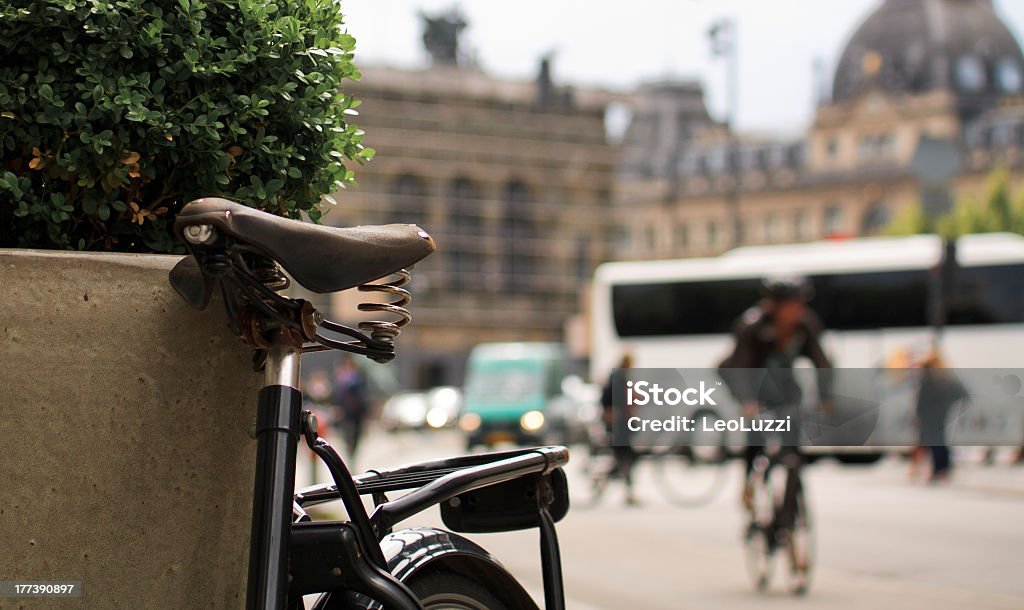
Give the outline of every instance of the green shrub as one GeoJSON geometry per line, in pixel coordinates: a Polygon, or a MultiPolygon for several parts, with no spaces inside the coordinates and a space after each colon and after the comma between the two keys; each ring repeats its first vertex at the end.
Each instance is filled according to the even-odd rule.
{"type": "Polygon", "coordinates": [[[202,196],[223,196],[282,216],[297,217],[304,211],[317,222],[321,197],[354,180],[346,161],[367,161],[374,151],[361,145],[362,132],[345,120],[358,104],[339,90],[343,79],[360,76],[351,60],[355,40],[345,32],[337,0],[31,0],[0,3],[0,246],[129,251],[181,251],[170,230],[171,220],[185,203],[202,196]]]}

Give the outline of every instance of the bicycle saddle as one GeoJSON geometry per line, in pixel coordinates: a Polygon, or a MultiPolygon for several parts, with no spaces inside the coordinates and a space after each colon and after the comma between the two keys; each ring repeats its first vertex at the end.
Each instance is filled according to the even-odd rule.
{"type": "Polygon", "coordinates": [[[396,224],[377,226],[332,227],[283,218],[221,198],[203,198],[187,204],[176,217],[173,230],[185,241],[185,228],[196,225],[210,225],[217,231],[253,248],[266,257],[275,261],[300,285],[315,293],[330,293],[352,288],[392,274],[417,262],[435,250],[434,240],[424,231],[415,225],[396,224]]]}

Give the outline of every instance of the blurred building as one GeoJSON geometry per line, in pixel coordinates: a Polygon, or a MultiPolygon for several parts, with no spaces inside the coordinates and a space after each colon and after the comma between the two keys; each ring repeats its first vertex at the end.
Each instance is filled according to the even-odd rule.
{"type": "Polygon", "coordinates": [[[978,193],[992,168],[1008,166],[1015,181],[1024,177],[1024,59],[1018,41],[995,12],[991,0],[887,0],[855,30],[842,53],[832,79],[831,92],[822,94],[810,129],[791,138],[735,136],[708,116],[699,83],[660,83],[640,89],[632,102],[634,118],[627,132],[615,195],[619,229],[615,257],[636,259],[715,255],[733,246],[735,220],[740,245],[795,242],[878,233],[904,206],[921,205],[922,196],[913,161],[923,136],[953,143],[961,162],[950,186],[957,195],[978,193]],[[736,209],[727,205],[732,192],[738,200],[736,209]]]}
{"type": "MultiPolygon", "coordinates": [[[[406,386],[421,387],[460,382],[469,348],[486,341],[536,340],[578,342],[581,328],[577,314],[595,265],[610,257],[608,233],[615,154],[605,137],[604,112],[612,96],[601,91],[569,89],[553,82],[550,59],[541,59],[533,82],[498,80],[478,69],[459,46],[458,34],[467,24],[456,14],[424,18],[424,45],[433,60],[428,69],[407,70],[362,65],[362,79],[345,90],[362,101],[356,123],[369,134],[366,142],[379,153],[374,161],[356,170],[359,186],[337,194],[338,206],[324,218],[330,224],[417,223],[436,237],[438,252],[412,269],[414,300],[410,307],[415,322],[399,337],[399,376],[406,386]]],[[[367,296],[351,290],[335,297],[331,305],[336,317],[353,321],[367,318],[355,312],[355,304],[367,296]]]]}
{"type": "MultiPolygon", "coordinates": [[[[515,340],[566,341],[575,355],[586,357],[586,287],[596,265],[605,260],[712,256],[733,247],[735,234],[741,245],[784,243],[877,234],[904,207],[922,205],[923,193],[913,162],[924,137],[952,144],[960,165],[949,186],[956,195],[978,194],[993,168],[1008,166],[1015,181],[1024,181],[1024,55],[1016,38],[997,15],[990,0],[886,0],[851,33],[832,75],[830,90],[820,92],[813,123],[806,131],[787,138],[734,133],[707,112],[702,84],[693,80],[650,83],[628,94],[561,86],[554,81],[550,58],[541,58],[533,81],[506,81],[485,74],[459,44],[459,33],[468,25],[457,13],[424,17],[424,46],[433,62],[418,70],[362,65],[363,78],[346,89],[363,102],[357,122],[379,156],[356,173],[360,186],[338,193],[338,206],[324,220],[339,225],[396,222],[420,224],[435,236],[439,251],[413,269],[413,325],[400,336],[399,378],[409,388],[461,382],[467,352],[479,342],[515,340]],[[607,136],[608,106],[629,108],[630,119],[620,142],[607,136]]],[[[332,298],[334,317],[353,322],[367,317],[354,309],[367,296],[351,291],[332,298]]]]}

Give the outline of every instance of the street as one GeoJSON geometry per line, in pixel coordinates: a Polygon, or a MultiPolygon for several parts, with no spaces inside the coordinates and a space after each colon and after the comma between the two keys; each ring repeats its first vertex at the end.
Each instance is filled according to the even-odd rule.
{"type": "MultiPolygon", "coordinates": [[[[1020,578],[1024,545],[1024,469],[1002,463],[988,468],[974,461],[959,468],[951,485],[940,487],[908,482],[905,462],[890,459],[876,466],[842,466],[828,459],[806,468],[806,483],[815,526],[817,560],[809,595],[798,601],[801,608],[898,608],[932,610],[943,608],[1024,608],[1024,579],[1020,578]]],[[[647,465],[640,466],[636,477],[640,507],[626,507],[620,486],[612,484],[598,507],[575,506],[558,526],[569,609],[589,610],[705,608],[757,609],[789,606],[795,599],[783,591],[784,569],[780,563],[771,591],[755,594],[747,576],[740,534],[743,522],[738,498],[741,465],[731,463],[722,493],[708,506],[686,509],[671,505],[661,496],[647,465]]],[[[361,449],[356,469],[394,465],[463,451],[457,433],[409,433],[392,436],[372,430],[361,449]]],[[[542,594],[536,531],[472,536],[506,565],[540,602],[542,594]]],[[[580,470],[584,458],[579,451],[569,469],[574,501],[584,497],[588,484],[580,470]]],[[[417,525],[441,525],[436,509],[414,520],[417,525]]],[[[300,464],[300,484],[309,479],[308,464],[300,464]]]]}

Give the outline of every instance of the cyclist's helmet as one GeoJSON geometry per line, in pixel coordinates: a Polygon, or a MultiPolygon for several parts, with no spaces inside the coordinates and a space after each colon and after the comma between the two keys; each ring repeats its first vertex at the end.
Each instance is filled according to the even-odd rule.
{"type": "Polygon", "coordinates": [[[777,275],[764,278],[762,282],[762,292],[764,296],[776,301],[801,300],[806,302],[812,298],[814,293],[813,287],[808,279],[799,275],[777,275]]]}

